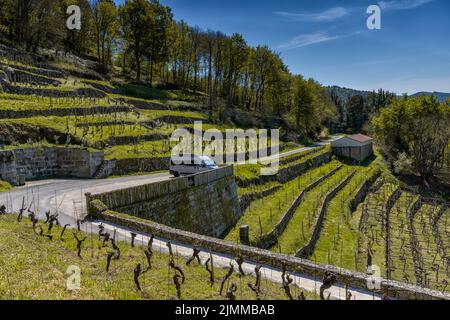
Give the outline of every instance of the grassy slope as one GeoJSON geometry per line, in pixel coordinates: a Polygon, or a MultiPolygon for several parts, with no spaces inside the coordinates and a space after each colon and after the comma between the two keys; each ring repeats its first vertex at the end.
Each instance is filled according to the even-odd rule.
{"type": "MultiPolygon", "coordinates": [[[[307,244],[314,229],[321,203],[328,192],[330,191],[342,181],[350,172],[349,166],[344,166],[331,177],[324,181],[311,191],[307,193],[294,215],[287,228],[279,238],[279,245],[272,248],[272,250],[290,254],[294,254],[305,245],[307,244]]],[[[319,178],[335,168],[340,164],[337,160],[319,168],[320,174],[316,177],[319,178]]]]}
{"type": "Polygon", "coordinates": [[[355,264],[358,236],[358,222],[352,219],[352,214],[349,208],[350,201],[355,195],[358,189],[373,173],[375,169],[375,165],[367,167],[358,167],[355,176],[350,180],[349,184],[342,189],[330,202],[324,219],[322,231],[319,239],[317,243],[313,254],[318,262],[337,265],[352,270],[356,269],[355,264]]]}
{"type": "Polygon", "coordinates": [[[337,167],[340,164],[336,161],[319,168],[314,169],[283,185],[282,188],[273,194],[260,200],[253,202],[249,209],[244,214],[227,236],[226,239],[238,242],[239,240],[239,226],[246,224],[250,226],[250,239],[255,240],[260,236],[261,232],[260,223],[261,223],[263,233],[270,232],[272,229],[280,219],[282,215],[289,207],[295,198],[300,194],[303,189],[328,172],[337,167]]]}
{"type": "Polygon", "coordinates": [[[13,187],[10,184],[1,180],[0,181],[0,192],[4,192],[9,190],[13,187]]]}
{"type": "MultiPolygon", "coordinates": [[[[260,176],[261,170],[263,166],[262,164],[245,164],[247,165],[242,165],[235,167],[235,175],[239,177],[243,181],[248,181],[256,178],[260,176]]],[[[315,157],[328,151],[328,148],[321,148],[319,149],[315,149],[307,151],[302,153],[304,155],[300,159],[296,159],[295,161],[287,163],[284,165],[280,166],[280,170],[292,166],[305,162],[315,157]]],[[[282,161],[287,159],[294,158],[292,155],[279,160],[282,161]]],[[[295,157],[299,157],[298,153],[295,157]]]]}
{"type": "MultiPolygon", "coordinates": [[[[133,271],[137,263],[146,264],[142,247],[131,248],[128,244],[118,243],[122,253],[121,259],[112,263],[109,275],[105,270],[106,254],[110,250],[102,248],[96,236],[89,236],[83,245],[82,260],[76,256],[76,243],[70,231],[65,234],[64,241],[59,240],[60,228],[55,228],[53,232],[55,240],[51,242],[46,238],[34,234],[28,219],[24,219],[20,224],[16,222],[16,216],[0,216],[0,295],[0,299],[169,299],[176,296],[176,291],[171,279],[173,274],[168,279],[168,255],[156,252],[152,260],[153,268],[139,279],[143,288],[142,294],[136,290],[133,280],[133,271]],[[82,274],[81,290],[73,292],[66,290],[66,269],[72,265],[80,266],[82,274]]],[[[194,263],[189,267],[185,266],[185,260],[177,257],[176,262],[186,273],[186,282],[182,287],[182,298],[187,299],[224,299],[218,295],[219,283],[215,283],[212,289],[209,283],[209,275],[203,266],[194,263]]],[[[254,278],[250,276],[241,279],[235,273],[230,281],[237,284],[239,288],[237,295],[237,299],[254,299],[254,295],[248,287],[246,283],[254,283],[254,278]]],[[[279,284],[275,284],[262,280],[263,299],[284,299],[284,294],[279,284]]],[[[215,268],[216,279],[223,277],[226,271],[215,268]]],[[[307,298],[314,298],[309,293],[307,298]]]]}

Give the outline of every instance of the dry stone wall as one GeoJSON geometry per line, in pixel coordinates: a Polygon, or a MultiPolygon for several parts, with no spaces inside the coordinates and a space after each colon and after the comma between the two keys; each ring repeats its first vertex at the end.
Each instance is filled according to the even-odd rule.
{"type": "Polygon", "coordinates": [[[360,186],[353,199],[351,199],[349,206],[350,212],[355,212],[360,203],[363,203],[366,197],[371,190],[373,185],[377,179],[381,176],[381,171],[380,169],[376,169],[375,173],[371,176],[360,186]]]}
{"type": "Polygon", "coordinates": [[[0,179],[8,182],[14,185],[19,185],[20,177],[30,180],[35,180],[53,177],[64,177],[91,178],[97,170],[104,160],[103,153],[99,152],[90,152],[84,149],[76,148],[70,148],[44,147],[42,148],[31,148],[17,149],[10,151],[0,151],[0,179]]]}
{"type": "Polygon", "coordinates": [[[90,107],[82,107],[60,108],[55,108],[39,110],[0,110],[0,119],[13,119],[28,118],[38,116],[54,116],[65,117],[71,115],[81,116],[101,114],[108,114],[126,112],[130,112],[130,108],[126,106],[94,106],[90,107]]]}
{"type": "Polygon", "coordinates": [[[220,169],[194,175],[146,185],[100,194],[88,196],[89,201],[96,199],[104,203],[110,208],[137,217],[157,222],[177,228],[215,237],[219,237],[227,230],[236,223],[241,214],[232,165],[220,169]]]}

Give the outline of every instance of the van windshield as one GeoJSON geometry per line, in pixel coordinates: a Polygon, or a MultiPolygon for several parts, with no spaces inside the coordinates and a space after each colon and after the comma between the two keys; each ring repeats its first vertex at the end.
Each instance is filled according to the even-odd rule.
{"type": "Polygon", "coordinates": [[[215,162],[212,160],[203,160],[204,165],[207,166],[216,166],[215,162]]]}

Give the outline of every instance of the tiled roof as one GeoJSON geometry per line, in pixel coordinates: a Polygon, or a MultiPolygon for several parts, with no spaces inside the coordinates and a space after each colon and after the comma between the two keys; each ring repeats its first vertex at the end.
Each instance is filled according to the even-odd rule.
{"type": "Polygon", "coordinates": [[[357,134],[347,137],[355,141],[362,143],[374,140],[370,137],[366,136],[362,134],[357,134]]]}

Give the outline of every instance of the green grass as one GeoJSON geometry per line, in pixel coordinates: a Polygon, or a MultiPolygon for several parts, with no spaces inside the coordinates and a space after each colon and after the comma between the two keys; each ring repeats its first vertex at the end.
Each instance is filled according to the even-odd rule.
{"type": "MultiPolygon", "coordinates": [[[[246,194],[259,193],[263,192],[277,186],[283,186],[279,182],[273,181],[258,185],[254,185],[247,187],[238,187],[238,194],[240,197],[246,194]]],[[[238,168],[240,167],[235,167],[238,168]]]]}
{"type": "Polygon", "coordinates": [[[0,180],[0,192],[4,192],[12,189],[12,186],[8,183],[4,181],[0,180]]]}
{"type": "MultiPolygon", "coordinates": [[[[111,248],[102,248],[97,236],[88,235],[82,247],[82,259],[78,258],[76,252],[76,244],[71,230],[67,230],[63,242],[59,238],[61,229],[56,226],[52,232],[55,238],[51,241],[34,233],[27,218],[18,224],[16,216],[0,216],[0,263],[2,267],[0,274],[0,299],[59,300],[82,300],[86,299],[105,300],[115,299],[134,300],[146,299],[157,300],[164,300],[176,297],[176,290],[172,280],[173,273],[168,270],[168,255],[155,251],[152,261],[152,269],[140,277],[142,292],[137,291],[133,279],[133,271],[137,264],[147,265],[142,247],[131,248],[128,244],[120,242],[121,256],[120,260],[113,260],[109,274],[105,269],[107,252],[111,252],[111,248]],[[78,266],[81,270],[81,290],[72,291],[66,290],[66,281],[69,276],[66,272],[69,266],[78,266]]],[[[220,283],[216,282],[211,288],[209,281],[209,275],[204,266],[200,266],[195,262],[187,267],[184,258],[176,257],[176,262],[186,273],[186,283],[181,287],[182,298],[195,300],[202,299],[220,300],[225,298],[218,295],[220,283]]],[[[255,295],[248,288],[247,283],[254,283],[255,279],[251,275],[241,279],[235,273],[230,280],[238,285],[237,299],[254,299],[255,295]]],[[[280,285],[262,280],[263,299],[284,299],[285,295],[280,285]]],[[[224,276],[226,270],[215,268],[215,278],[219,279],[224,276]]],[[[306,293],[310,300],[316,296],[306,293]]]]}
{"type": "Polygon", "coordinates": [[[121,94],[125,96],[151,100],[152,99],[177,99],[179,95],[172,93],[147,86],[138,84],[126,84],[119,87],[121,94]]]}
{"type": "MultiPolygon", "coordinates": [[[[287,254],[294,254],[305,245],[308,243],[314,229],[321,205],[327,193],[331,191],[335,187],[346,177],[350,174],[352,168],[344,165],[341,169],[337,171],[334,175],[324,181],[315,188],[308,192],[301,203],[287,227],[278,240],[278,246],[274,246],[271,250],[278,252],[280,251],[287,254]]],[[[337,167],[341,163],[337,161],[333,161],[330,163],[315,170],[320,173],[308,184],[310,184],[337,167]]]]}
{"type": "Polygon", "coordinates": [[[255,241],[263,234],[270,232],[280,219],[284,213],[290,206],[296,197],[300,194],[303,189],[328,172],[339,166],[339,162],[335,161],[324,166],[312,170],[283,185],[278,191],[271,195],[262,199],[254,201],[227,236],[226,239],[232,241],[239,242],[239,227],[242,225],[250,225],[250,240],[255,241]]]}
{"type": "Polygon", "coordinates": [[[352,218],[349,206],[351,200],[355,195],[360,186],[369,178],[374,174],[377,166],[374,164],[367,167],[358,167],[355,175],[350,181],[330,202],[325,216],[321,233],[313,254],[317,262],[327,264],[336,265],[351,270],[357,269],[356,261],[358,260],[356,252],[359,232],[358,226],[352,218]]]}
{"type": "Polygon", "coordinates": [[[55,98],[35,96],[30,96],[4,93],[0,93],[0,110],[13,110],[17,111],[26,110],[46,110],[56,108],[90,107],[93,106],[108,106],[110,103],[107,98],[97,99],[63,98],[55,98]]]}
{"type": "MultiPolygon", "coordinates": [[[[251,181],[259,177],[261,173],[261,169],[263,168],[263,164],[257,163],[259,164],[249,164],[237,166],[235,169],[235,175],[244,183],[251,181]]],[[[294,156],[292,155],[285,157],[281,158],[280,161],[287,159],[291,159],[294,157],[295,161],[289,162],[284,165],[280,166],[280,170],[283,169],[288,168],[295,165],[306,162],[317,156],[327,152],[327,148],[318,148],[303,152],[294,156]]]]}
{"type": "Polygon", "coordinates": [[[105,154],[105,158],[110,159],[120,159],[143,158],[148,158],[167,157],[171,155],[171,144],[166,140],[162,140],[158,141],[149,141],[138,143],[134,145],[113,146],[103,149],[105,154]]]}

